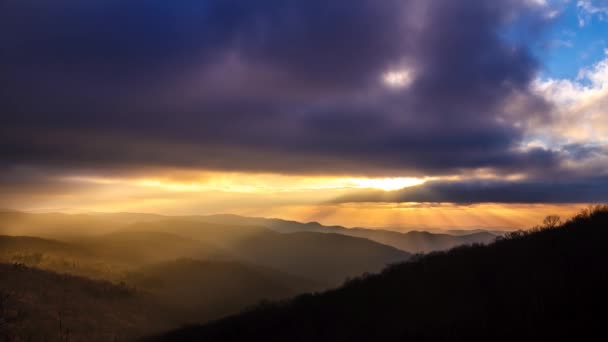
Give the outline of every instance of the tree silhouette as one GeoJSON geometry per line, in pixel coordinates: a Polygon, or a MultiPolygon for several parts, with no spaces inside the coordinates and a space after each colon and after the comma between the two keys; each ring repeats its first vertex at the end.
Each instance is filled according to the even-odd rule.
{"type": "Polygon", "coordinates": [[[560,216],[556,215],[549,215],[544,218],[543,223],[544,227],[551,228],[553,228],[557,226],[561,223],[561,219],[560,216]]]}

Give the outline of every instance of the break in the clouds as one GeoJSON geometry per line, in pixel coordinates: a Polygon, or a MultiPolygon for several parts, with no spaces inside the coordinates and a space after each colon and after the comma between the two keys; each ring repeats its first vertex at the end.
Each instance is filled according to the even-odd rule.
{"type": "Polygon", "coordinates": [[[169,1],[61,0],[46,2],[15,0],[0,3],[0,152],[1,172],[13,173],[19,168],[37,169],[39,173],[84,172],[109,173],[168,168],[311,174],[404,176],[453,175],[486,170],[500,177],[516,173],[534,179],[587,172],[569,166],[572,159],[564,147],[570,143],[533,143],[539,129],[554,129],[556,99],[545,96],[556,86],[536,79],[543,62],[536,59],[528,47],[553,19],[546,1],[514,0],[471,1],[467,0],[236,1],[169,1]],[[507,34],[515,24],[527,39],[515,39],[507,34]]]}
{"type": "Polygon", "coordinates": [[[586,25],[590,22],[592,17],[597,17],[601,21],[608,21],[608,1],[604,0],[577,0],[577,6],[579,9],[579,16],[578,14],[579,24],[581,27],[586,25]]]}

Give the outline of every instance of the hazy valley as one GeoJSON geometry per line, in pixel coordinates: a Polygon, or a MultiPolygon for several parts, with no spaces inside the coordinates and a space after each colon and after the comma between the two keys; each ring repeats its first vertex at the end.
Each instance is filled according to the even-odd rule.
{"type": "Polygon", "coordinates": [[[401,233],[358,228],[354,229],[274,219],[249,218],[230,215],[176,217],[140,214],[32,214],[11,211],[0,213],[0,259],[4,279],[12,279],[2,284],[5,321],[2,326],[4,335],[38,339],[44,336],[49,339],[61,340],[66,333],[76,340],[92,335],[101,340],[112,338],[124,339],[155,333],[185,324],[202,323],[236,313],[263,301],[286,299],[302,293],[313,293],[340,286],[346,281],[370,273],[380,272],[388,265],[406,261],[416,252],[440,250],[467,243],[487,243],[496,236],[490,233],[479,233],[451,235],[420,232],[401,233]],[[394,246],[420,246],[411,252],[394,246]]]}

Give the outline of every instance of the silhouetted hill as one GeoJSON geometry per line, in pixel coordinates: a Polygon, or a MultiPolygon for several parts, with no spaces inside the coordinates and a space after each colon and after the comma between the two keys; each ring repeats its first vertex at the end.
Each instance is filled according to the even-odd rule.
{"type": "Polygon", "coordinates": [[[389,268],[380,274],[354,280],[339,289],[316,295],[304,295],[289,301],[265,305],[251,311],[204,326],[194,326],[178,330],[152,340],[191,341],[238,341],[242,340],[287,341],[465,341],[473,340],[498,341],[528,340],[545,341],[568,338],[572,340],[589,340],[593,333],[599,334],[593,339],[605,335],[605,325],[608,320],[608,267],[608,208],[604,207],[591,212],[583,213],[559,227],[511,234],[489,246],[477,245],[457,248],[450,251],[433,253],[389,268]]]}
{"type": "Polygon", "coordinates": [[[332,233],[363,238],[387,245],[412,253],[420,253],[450,249],[456,246],[473,243],[488,243],[497,238],[495,234],[484,231],[477,231],[469,233],[461,232],[457,234],[444,234],[416,231],[412,231],[405,233],[390,230],[358,228],[347,228],[340,226],[325,226],[315,222],[304,223],[279,219],[254,218],[235,215],[213,215],[198,217],[194,219],[215,223],[220,223],[247,226],[256,226],[265,227],[281,233],[309,232],[332,233]]]}
{"type": "Polygon", "coordinates": [[[134,231],[147,229],[167,232],[218,246],[227,253],[247,262],[276,269],[330,286],[340,285],[346,278],[360,275],[364,273],[381,271],[387,264],[406,260],[410,255],[400,250],[367,239],[335,234],[328,234],[309,232],[283,234],[258,226],[241,226],[213,224],[205,222],[171,219],[152,222],[139,223],[127,228],[134,231]]]}

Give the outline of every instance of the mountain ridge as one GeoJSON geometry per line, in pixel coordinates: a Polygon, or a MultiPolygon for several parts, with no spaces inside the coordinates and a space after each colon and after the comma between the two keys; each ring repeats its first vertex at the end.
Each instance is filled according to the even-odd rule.
{"type": "Polygon", "coordinates": [[[459,245],[471,243],[488,243],[494,240],[498,235],[484,231],[476,231],[469,234],[460,234],[456,235],[435,233],[423,231],[411,231],[404,233],[390,230],[361,228],[360,227],[348,228],[341,226],[326,226],[316,222],[303,223],[295,221],[272,218],[263,218],[247,217],[230,214],[199,216],[198,219],[209,222],[229,222],[234,224],[264,226],[270,229],[283,233],[291,233],[305,231],[309,231],[325,233],[334,233],[364,238],[397,248],[412,253],[424,253],[439,250],[445,250],[459,245]]]}
{"type": "Polygon", "coordinates": [[[505,341],[520,340],[546,340],[563,338],[584,339],[603,332],[608,315],[605,308],[608,303],[608,273],[605,266],[608,259],[608,250],[604,247],[608,241],[608,207],[602,207],[590,212],[584,212],[560,226],[512,233],[488,246],[478,245],[457,247],[447,252],[436,252],[390,267],[380,274],[357,278],[340,288],[313,295],[302,295],[288,301],[267,304],[231,317],[204,325],[187,327],[144,340],[149,341],[189,341],[194,340],[217,341],[238,341],[243,335],[252,340],[277,341],[293,340],[304,341],[395,341],[410,340],[421,341],[454,340],[458,341],[481,340],[505,341]]]}

